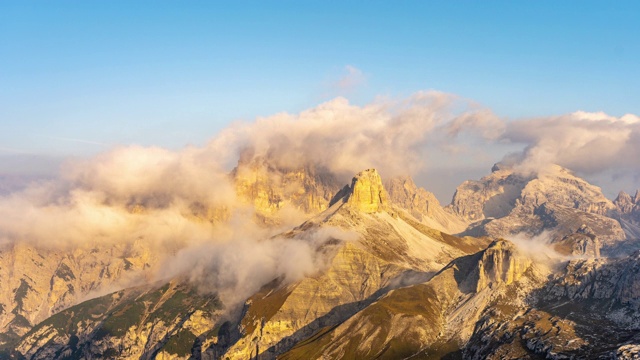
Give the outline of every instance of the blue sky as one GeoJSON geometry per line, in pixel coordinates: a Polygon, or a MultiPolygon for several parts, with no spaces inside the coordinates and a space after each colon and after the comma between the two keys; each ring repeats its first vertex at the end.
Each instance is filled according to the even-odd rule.
{"type": "Polygon", "coordinates": [[[4,1],[0,3],[0,155],[25,154],[60,156],[93,154],[117,144],[157,145],[176,149],[188,144],[200,145],[233,120],[266,116],[280,111],[297,112],[342,94],[355,104],[365,104],[377,96],[403,97],[421,89],[434,89],[458,94],[488,107],[502,117],[515,118],[568,113],[578,110],[603,111],[616,116],[640,112],[640,2],[542,1],[439,1],[338,2],[320,1],[237,2],[119,1],[4,1]],[[363,81],[346,90],[335,85],[344,74],[346,65],[362,72],[363,81]]]}

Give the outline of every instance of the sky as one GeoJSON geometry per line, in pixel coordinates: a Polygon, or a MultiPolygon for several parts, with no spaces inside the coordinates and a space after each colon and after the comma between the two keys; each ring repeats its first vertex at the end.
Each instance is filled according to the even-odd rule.
{"type": "MultiPolygon", "coordinates": [[[[282,1],[192,2],[159,1],[57,2],[0,1],[0,176],[8,177],[53,172],[65,158],[92,156],[120,145],[159,146],[176,151],[188,145],[201,146],[236,121],[250,121],[282,112],[299,113],[340,96],[361,107],[382,98],[401,99],[426,89],[454,94],[490,110],[507,123],[524,119],[566,115],[577,111],[602,112],[618,118],[626,114],[640,114],[640,40],[640,3],[631,1],[500,1],[304,2],[282,1]]],[[[469,167],[451,170],[447,164],[433,164],[450,172],[454,183],[468,175],[469,167]]],[[[451,190],[451,185],[439,188],[439,197],[451,190]]],[[[496,162],[502,156],[496,155],[485,162],[496,162]]]]}

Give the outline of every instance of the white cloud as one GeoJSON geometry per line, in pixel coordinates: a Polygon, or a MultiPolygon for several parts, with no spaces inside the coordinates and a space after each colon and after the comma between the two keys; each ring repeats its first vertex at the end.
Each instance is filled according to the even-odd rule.
{"type": "Polygon", "coordinates": [[[344,74],[335,82],[334,87],[341,91],[351,91],[363,85],[366,81],[366,76],[361,70],[354,66],[350,65],[346,65],[344,68],[344,74]]]}

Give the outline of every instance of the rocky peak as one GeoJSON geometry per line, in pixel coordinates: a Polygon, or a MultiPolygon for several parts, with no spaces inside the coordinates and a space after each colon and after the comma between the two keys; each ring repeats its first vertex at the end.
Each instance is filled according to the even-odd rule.
{"type": "Polygon", "coordinates": [[[384,182],[384,185],[388,192],[391,203],[405,210],[416,219],[431,227],[447,233],[457,233],[464,230],[467,225],[463,219],[450,212],[445,211],[434,194],[416,185],[410,176],[397,176],[384,182]]]}
{"type": "Polygon", "coordinates": [[[552,245],[555,251],[563,255],[576,256],[590,258],[599,258],[601,255],[602,244],[600,240],[597,236],[597,232],[587,225],[583,224],[573,232],[566,235],[559,239],[552,239],[552,245]]]}
{"type": "Polygon", "coordinates": [[[389,196],[382,183],[381,177],[380,176],[376,169],[367,169],[357,174],[352,180],[351,187],[351,193],[347,201],[349,205],[363,212],[368,213],[377,212],[388,206],[389,200],[389,196]]]}
{"type": "MultiPolygon", "coordinates": [[[[629,213],[633,210],[635,203],[634,199],[630,195],[623,191],[620,191],[613,203],[620,212],[624,214],[629,213]]],[[[639,195],[636,193],[636,197],[639,195]]]]}
{"type": "Polygon", "coordinates": [[[384,187],[380,176],[376,169],[367,169],[359,173],[353,177],[351,184],[343,187],[333,198],[330,203],[331,206],[339,201],[346,203],[351,207],[359,211],[370,213],[381,211],[389,205],[389,195],[384,187]]]}
{"type": "Polygon", "coordinates": [[[490,244],[488,248],[484,250],[478,262],[476,291],[478,292],[493,284],[510,284],[520,279],[525,272],[531,265],[531,260],[520,254],[515,245],[509,241],[505,240],[498,240],[490,244]]]}

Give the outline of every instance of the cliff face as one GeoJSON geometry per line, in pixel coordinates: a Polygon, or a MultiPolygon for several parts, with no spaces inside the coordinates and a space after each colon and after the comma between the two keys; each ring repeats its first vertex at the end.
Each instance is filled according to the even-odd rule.
{"type": "Polygon", "coordinates": [[[368,169],[357,174],[352,181],[346,203],[355,210],[365,213],[372,213],[381,211],[389,206],[389,196],[382,183],[381,177],[375,169],[368,169]]]}
{"type": "Polygon", "coordinates": [[[476,292],[483,290],[491,284],[502,284],[509,285],[520,279],[528,268],[532,265],[532,261],[528,258],[519,254],[515,246],[511,243],[507,241],[502,240],[492,243],[482,254],[482,256],[478,262],[477,271],[477,279],[476,292]]]}
{"type": "Polygon", "coordinates": [[[340,189],[339,184],[331,173],[309,166],[293,169],[280,168],[272,164],[269,159],[257,157],[250,160],[240,161],[231,174],[236,190],[237,196],[247,204],[251,205],[266,221],[278,221],[278,212],[286,207],[290,207],[299,211],[306,215],[313,214],[326,210],[332,197],[340,189]]]}

